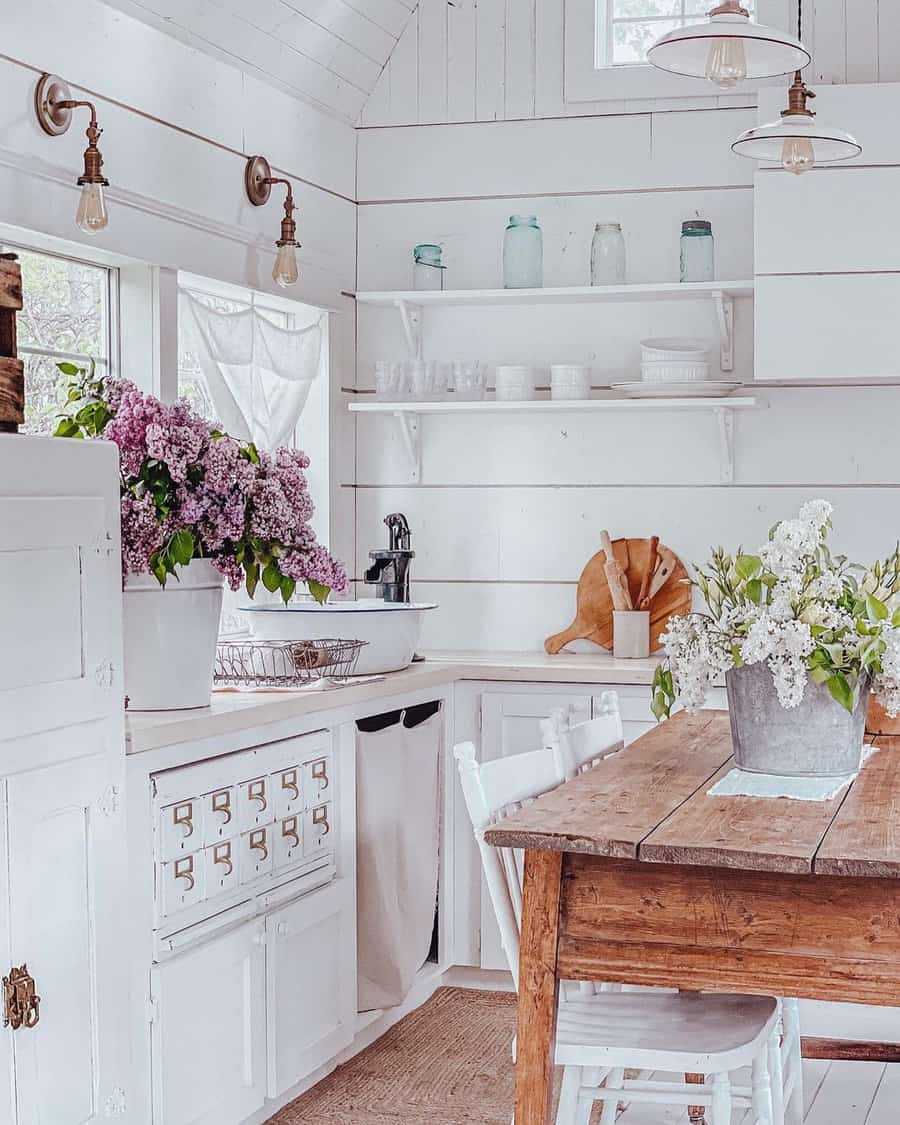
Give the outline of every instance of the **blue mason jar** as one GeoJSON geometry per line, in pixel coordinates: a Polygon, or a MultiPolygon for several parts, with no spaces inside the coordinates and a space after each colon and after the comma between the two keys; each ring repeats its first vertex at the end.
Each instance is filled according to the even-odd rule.
{"type": "Polygon", "coordinates": [[[536,216],[524,216],[512,215],[505,232],[503,251],[503,265],[504,287],[512,289],[533,288],[541,288],[543,284],[543,254],[542,233],[536,216]]]}
{"type": "Polygon", "coordinates": [[[683,222],[680,246],[680,282],[685,283],[701,283],[715,280],[715,264],[714,241],[711,223],[705,220],[696,219],[683,222]]]}

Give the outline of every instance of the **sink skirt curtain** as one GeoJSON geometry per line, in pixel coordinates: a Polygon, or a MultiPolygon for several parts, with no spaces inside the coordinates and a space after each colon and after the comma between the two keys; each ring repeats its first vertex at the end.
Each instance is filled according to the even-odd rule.
{"type": "MultiPolygon", "coordinates": [[[[443,729],[442,713],[428,705],[432,715],[411,728],[405,724],[418,718],[411,711],[388,717],[396,721],[381,730],[359,730],[357,737],[357,843],[358,1005],[360,1012],[400,1005],[413,985],[416,974],[428,957],[432,938],[438,884],[440,804],[439,770],[443,729]]],[[[376,720],[359,724],[361,728],[379,725],[376,720]]]]}

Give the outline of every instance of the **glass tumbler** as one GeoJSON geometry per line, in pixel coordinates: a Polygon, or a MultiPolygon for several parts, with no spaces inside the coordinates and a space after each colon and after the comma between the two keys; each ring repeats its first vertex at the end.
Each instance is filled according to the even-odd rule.
{"type": "Polygon", "coordinates": [[[434,382],[434,363],[421,360],[411,360],[407,368],[410,396],[413,400],[426,400],[432,397],[434,382]]]}
{"type": "Polygon", "coordinates": [[[484,399],[485,393],[485,372],[484,367],[479,361],[458,361],[453,364],[452,374],[454,391],[457,398],[461,400],[472,401],[479,401],[484,399]]]}

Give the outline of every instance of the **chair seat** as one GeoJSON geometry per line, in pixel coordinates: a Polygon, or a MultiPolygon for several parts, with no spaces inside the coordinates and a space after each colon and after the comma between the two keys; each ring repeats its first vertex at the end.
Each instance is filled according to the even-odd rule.
{"type": "Polygon", "coordinates": [[[774,997],[719,994],[649,992],[645,993],[606,993],[560,1001],[557,1031],[556,1063],[560,1065],[591,1066],[624,1066],[633,1068],[706,1073],[734,1070],[750,1064],[774,1030],[779,1016],[778,1002],[774,997]]]}

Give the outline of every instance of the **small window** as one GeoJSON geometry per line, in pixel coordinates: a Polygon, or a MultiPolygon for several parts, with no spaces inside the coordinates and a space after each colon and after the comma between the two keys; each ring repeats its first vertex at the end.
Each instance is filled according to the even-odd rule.
{"type": "Polygon", "coordinates": [[[17,332],[17,351],[24,363],[25,379],[25,433],[47,434],[54,429],[67,382],[55,365],[61,360],[84,366],[94,359],[101,373],[113,368],[112,310],[114,305],[115,270],[63,256],[32,250],[9,244],[2,244],[2,251],[17,253],[22,270],[24,306],[18,317],[17,332]]]}
{"type": "MultiPolygon", "coordinates": [[[[675,29],[700,22],[706,18],[712,4],[709,0],[596,0],[597,5],[595,66],[600,68],[646,64],[646,51],[657,38],[675,29]]],[[[755,0],[745,0],[744,7],[753,14],[755,0]]]]}

